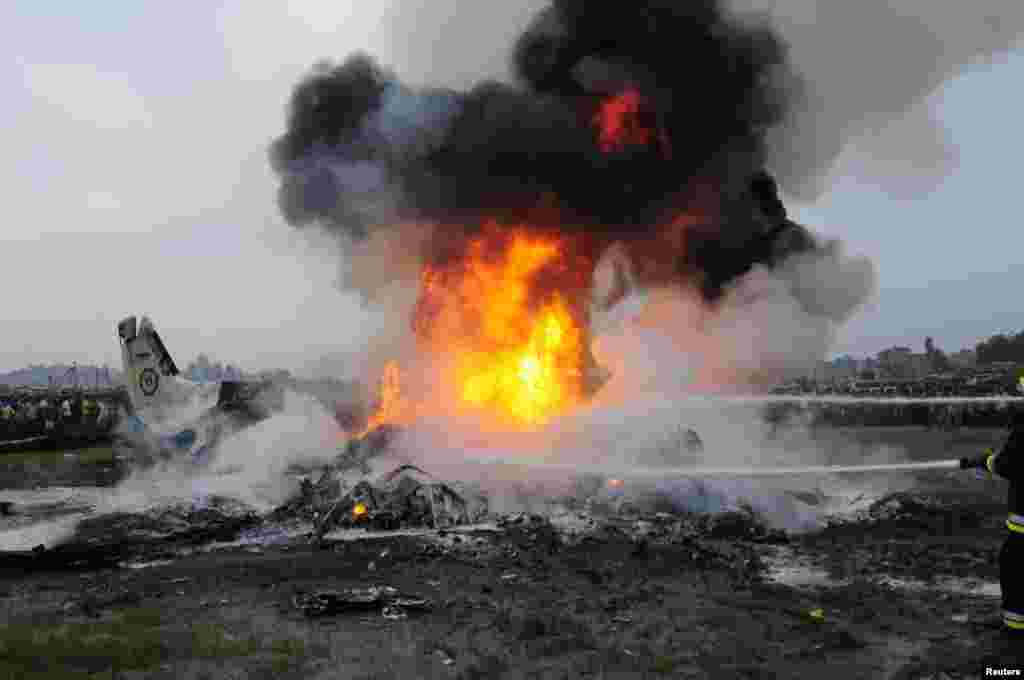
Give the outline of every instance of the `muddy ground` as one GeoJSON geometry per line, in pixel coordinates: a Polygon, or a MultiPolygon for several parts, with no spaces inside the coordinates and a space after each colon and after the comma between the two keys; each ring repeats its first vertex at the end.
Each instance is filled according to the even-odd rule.
{"type": "MultiPolygon", "coordinates": [[[[872,486],[881,490],[859,512],[838,518],[822,530],[799,535],[765,531],[740,517],[719,519],[666,515],[590,517],[591,523],[521,516],[460,532],[371,536],[337,532],[319,549],[302,540],[212,546],[168,544],[150,554],[135,554],[125,565],[52,570],[7,560],[0,572],[0,678],[131,677],[176,678],[645,678],[889,678],[893,679],[985,677],[984,667],[1024,667],[1024,641],[1007,640],[1000,629],[996,557],[1004,535],[1005,485],[960,473],[934,473],[872,486]],[[406,618],[386,618],[378,607],[311,618],[295,607],[296,597],[319,590],[386,585],[432,600],[430,610],[405,612],[406,618]]],[[[1003,431],[934,432],[879,427],[876,431],[831,431],[825,436],[863,442],[866,450],[881,443],[903,445],[912,459],[952,458],[1000,441],[1003,431]]]]}

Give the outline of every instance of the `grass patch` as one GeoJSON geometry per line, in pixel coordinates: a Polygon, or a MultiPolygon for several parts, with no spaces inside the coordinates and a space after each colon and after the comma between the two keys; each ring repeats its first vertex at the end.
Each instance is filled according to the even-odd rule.
{"type": "Polygon", "coordinates": [[[99,445],[79,451],[78,461],[82,464],[90,465],[103,464],[113,464],[116,459],[114,448],[109,445],[99,445]]]}
{"type": "Polygon", "coordinates": [[[66,454],[75,454],[79,464],[90,465],[111,464],[115,462],[115,456],[113,447],[109,445],[98,445],[83,449],[49,450],[29,450],[5,452],[0,452],[0,464],[15,465],[37,464],[48,465],[54,465],[71,459],[64,458],[66,454]]]}
{"type": "Polygon", "coordinates": [[[61,680],[83,677],[83,673],[101,673],[109,671],[144,670],[157,665],[164,654],[159,631],[161,620],[159,611],[139,608],[116,613],[110,621],[48,625],[25,624],[0,626],[0,679],[61,680]]]}
{"type": "Polygon", "coordinates": [[[234,637],[224,626],[214,623],[197,623],[190,626],[186,634],[191,636],[191,646],[187,644],[188,637],[177,639],[173,622],[167,637],[161,629],[164,622],[159,609],[133,608],[115,613],[108,621],[53,624],[25,624],[0,626],[0,680],[69,680],[83,678],[118,678],[122,672],[151,670],[162,663],[186,658],[216,660],[258,655],[263,660],[268,658],[275,673],[280,674],[296,669],[306,661],[306,645],[299,639],[277,639],[263,645],[254,636],[234,637]]]}
{"type": "Polygon", "coordinates": [[[676,659],[666,656],[658,656],[653,661],[651,670],[656,673],[663,674],[671,674],[677,665],[676,659]]]}
{"type": "Polygon", "coordinates": [[[192,625],[192,652],[195,657],[202,658],[226,658],[251,655],[259,650],[259,643],[253,638],[236,638],[230,635],[222,625],[203,623],[192,625]]]}
{"type": "Polygon", "coordinates": [[[275,673],[282,673],[301,664],[305,655],[305,645],[303,641],[295,639],[281,639],[271,642],[272,662],[272,668],[275,673]]]}

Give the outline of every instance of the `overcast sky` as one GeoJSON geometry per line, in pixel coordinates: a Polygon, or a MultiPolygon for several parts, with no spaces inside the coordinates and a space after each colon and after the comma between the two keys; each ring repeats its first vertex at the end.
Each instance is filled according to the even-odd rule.
{"type": "MultiPolygon", "coordinates": [[[[346,352],[355,328],[373,322],[354,299],[336,289],[337,259],[284,224],[274,202],[276,184],[266,162],[266,144],[282,131],[289,90],[312,62],[365,48],[414,83],[423,83],[439,70],[449,74],[444,84],[459,86],[502,71],[506,54],[496,48],[490,58],[460,58],[457,49],[437,56],[430,46],[451,41],[452,13],[480,26],[475,38],[492,45],[508,45],[540,2],[498,5],[441,0],[369,3],[321,2],[126,2],[83,3],[35,0],[0,4],[0,83],[6,95],[0,113],[0,181],[5,188],[0,251],[0,371],[38,362],[73,361],[119,363],[114,324],[127,314],[149,314],[182,365],[202,350],[251,370],[278,366],[302,370],[320,355],[346,352]]],[[[898,342],[920,349],[926,334],[951,351],[995,332],[1024,329],[1024,226],[1021,215],[1024,100],[1024,48],[968,70],[929,97],[926,111],[947,133],[948,146],[957,155],[947,176],[918,183],[892,180],[915,172],[896,159],[870,157],[875,144],[853,145],[838,159],[827,191],[812,203],[789,202],[797,219],[875,260],[879,273],[879,297],[844,329],[835,351],[868,354],[898,342]]]]}

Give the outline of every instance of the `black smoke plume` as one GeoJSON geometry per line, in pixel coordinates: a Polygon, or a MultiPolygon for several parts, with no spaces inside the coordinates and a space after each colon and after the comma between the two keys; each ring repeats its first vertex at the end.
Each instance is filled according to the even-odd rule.
{"type": "Polygon", "coordinates": [[[733,21],[718,2],[666,0],[609,3],[580,0],[553,0],[513,46],[515,83],[484,82],[467,92],[410,88],[367,55],[355,54],[338,65],[318,64],[292,93],[286,133],[271,145],[271,162],[281,181],[279,200],[283,216],[294,226],[317,224],[357,242],[394,223],[424,224],[430,231],[428,257],[438,257],[487,222],[578,233],[592,256],[612,242],[654,240],[681,214],[696,216],[676,252],[657,252],[660,259],[670,258],[672,275],[698,282],[709,300],[718,298],[725,285],[759,263],[771,266],[790,254],[819,247],[807,231],[787,219],[773,179],[763,170],[765,133],[782,121],[797,80],[787,63],[785,46],[766,24],[733,21]],[[650,132],[642,141],[607,145],[596,120],[609,102],[629,91],[637,95],[633,122],[650,132]]]}

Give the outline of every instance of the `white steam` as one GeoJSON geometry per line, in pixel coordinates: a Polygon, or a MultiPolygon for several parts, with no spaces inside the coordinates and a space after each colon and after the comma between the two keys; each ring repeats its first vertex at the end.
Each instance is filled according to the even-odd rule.
{"type": "MultiPolygon", "coordinates": [[[[867,260],[845,257],[835,244],[820,252],[794,257],[772,272],[759,268],[738,279],[718,304],[709,306],[696,290],[678,289],[639,290],[623,249],[613,247],[597,267],[591,308],[594,356],[613,376],[589,404],[535,432],[489,431],[478,423],[449,416],[419,420],[397,438],[392,455],[380,461],[381,467],[411,461],[444,479],[471,482],[489,492],[493,507],[536,509],[550,498],[573,492],[577,478],[565,466],[617,468],[628,481],[631,466],[773,467],[844,462],[891,462],[903,459],[903,451],[890,449],[867,451],[832,441],[826,446],[813,439],[806,427],[777,432],[761,418],[762,402],[703,398],[702,393],[746,394],[802,371],[826,356],[836,328],[874,288],[874,270],[867,260]],[[687,427],[695,430],[704,442],[703,453],[689,453],[683,444],[687,427]],[[508,465],[479,465],[469,460],[504,460],[508,465]]],[[[807,478],[784,480],[684,480],[628,484],[625,493],[642,497],[658,496],[678,509],[717,511],[750,506],[769,523],[793,529],[814,527],[824,509],[801,502],[790,491],[807,492],[807,478]]],[[[816,480],[831,486],[830,495],[849,490],[836,480],[816,480]]]]}
{"type": "Polygon", "coordinates": [[[217,447],[212,463],[208,468],[196,469],[184,460],[135,471],[119,484],[106,499],[102,511],[139,511],[176,502],[194,502],[213,496],[231,498],[261,510],[267,510],[279,504],[295,491],[297,483],[286,474],[289,466],[325,464],[338,453],[338,427],[332,415],[312,396],[286,392],[283,411],[227,437],[217,447]]]}
{"type": "MultiPolygon", "coordinates": [[[[849,481],[826,475],[760,478],[706,478],[696,468],[784,467],[829,464],[887,463],[907,460],[902,448],[881,445],[869,447],[839,438],[818,441],[808,429],[797,426],[775,432],[761,420],[757,404],[698,398],[679,390],[674,393],[635,392],[622,401],[590,406],[532,432],[483,432],[474,422],[452,418],[421,419],[398,434],[389,453],[374,462],[377,475],[401,463],[414,463],[445,482],[461,482],[486,494],[492,510],[541,512],[557,507],[560,498],[577,494],[579,481],[593,470],[624,480],[622,487],[604,489],[598,497],[625,499],[642,507],[707,512],[735,511],[750,507],[766,524],[791,530],[815,529],[836,504],[863,494],[870,497],[909,484],[909,477],[871,476],[849,481]],[[659,481],[650,479],[649,470],[658,467],[695,468],[694,478],[666,477],[659,481]],[[696,430],[703,442],[703,452],[689,452],[684,445],[686,428],[696,430]],[[643,476],[630,473],[644,467],[643,476]]],[[[634,356],[641,356],[649,344],[638,338],[634,356]]]]}
{"type": "Polygon", "coordinates": [[[597,299],[591,308],[595,358],[615,375],[598,398],[618,400],[637,392],[676,392],[681,389],[722,391],[768,386],[805,371],[828,354],[837,328],[874,292],[875,271],[868,259],[845,256],[836,242],[819,251],[794,255],[773,271],[758,266],[732,284],[721,301],[709,306],[695,289],[665,288],[646,291],[638,288],[616,248],[613,257],[603,257],[595,272],[595,296],[624,295],[618,303],[608,307],[597,299]],[[609,268],[625,274],[611,276],[609,268]],[[612,278],[619,282],[617,287],[608,283],[612,278]]]}

